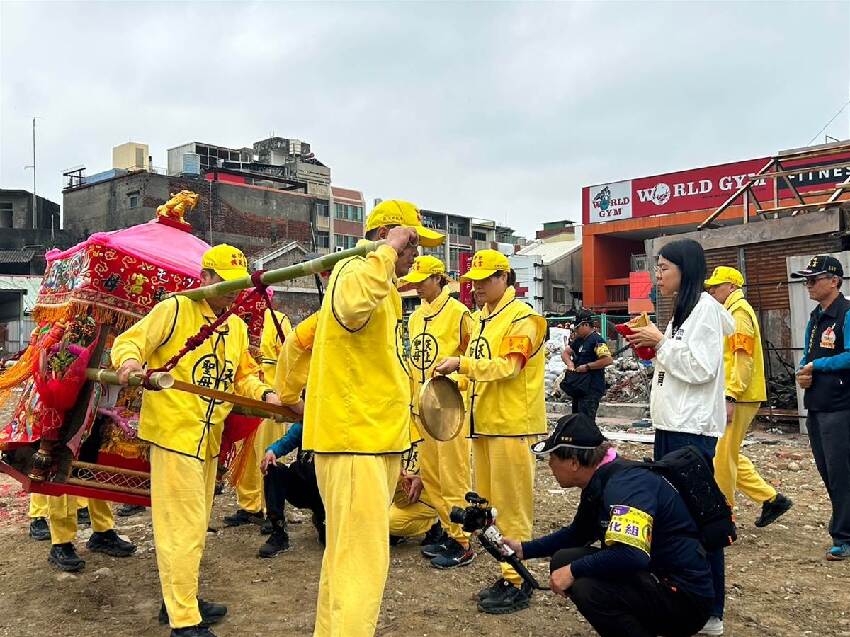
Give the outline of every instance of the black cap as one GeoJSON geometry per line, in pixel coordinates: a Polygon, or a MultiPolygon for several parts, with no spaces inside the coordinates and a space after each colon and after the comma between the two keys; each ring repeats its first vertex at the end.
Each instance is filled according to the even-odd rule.
{"type": "Polygon", "coordinates": [[[594,449],[606,441],[593,419],[583,414],[570,414],[559,419],[552,434],[545,440],[531,446],[532,452],[536,454],[546,454],[559,447],[568,447],[578,449],[594,449]]]}
{"type": "Polygon", "coordinates": [[[829,255],[817,255],[811,259],[808,265],[805,269],[791,273],[791,278],[802,278],[811,277],[823,274],[828,274],[840,277],[844,275],[842,265],[840,261],[834,257],[829,255]]]}
{"type": "Polygon", "coordinates": [[[593,316],[591,311],[585,309],[577,310],[576,317],[576,324],[585,323],[592,325],[593,321],[593,316]]]}

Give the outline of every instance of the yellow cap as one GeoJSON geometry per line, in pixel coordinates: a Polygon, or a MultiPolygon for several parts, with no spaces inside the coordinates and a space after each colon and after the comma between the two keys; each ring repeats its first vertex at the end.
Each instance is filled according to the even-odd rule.
{"type": "Polygon", "coordinates": [[[511,268],[507,257],[498,251],[490,249],[485,249],[475,253],[471,263],[471,269],[460,277],[461,279],[470,280],[482,280],[492,275],[498,271],[509,271],[511,268]]]}
{"type": "Polygon", "coordinates": [[[419,236],[419,244],[425,247],[435,247],[441,245],[445,239],[444,235],[423,226],[419,209],[412,203],[399,200],[388,200],[382,202],[373,209],[367,218],[365,228],[367,232],[383,226],[404,226],[414,228],[419,236]]]}
{"type": "Polygon", "coordinates": [[[710,278],[704,282],[705,288],[713,287],[725,283],[731,283],[738,287],[742,287],[744,283],[743,275],[736,269],[728,266],[720,266],[715,268],[710,278]]]}
{"type": "Polygon", "coordinates": [[[224,280],[228,281],[250,276],[247,267],[247,260],[241,250],[227,244],[219,244],[210,249],[205,252],[202,258],[202,268],[212,270],[224,280]]]}
{"type": "Polygon", "coordinates": [[[422,282],[431,276],[439,274],[446,275],[446,269],[444,263],[439,259],[430,255],[417,256],[409,273],[399,279],[402,281],[411,284],[417,284],[422,282]]]}

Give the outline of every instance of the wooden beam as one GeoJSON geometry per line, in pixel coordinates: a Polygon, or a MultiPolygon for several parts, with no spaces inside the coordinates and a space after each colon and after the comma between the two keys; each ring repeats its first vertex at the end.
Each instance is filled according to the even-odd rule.
{"type": "Polygon", "coordinates": [[[774,158],[782,161],[793,160],[800,160],[810,158],[819,158],[825,156],[846,153],[850,153],[850,145],[845,144],[839,147],[829,149],[817,150],[802,150],[798,152],[780,155],[779,155],[774,158]]]}
{"type": "MultiPolygon", "coordinates": [[[[798,211],[811,210],[824,207],[830,204],[826,202],[821,202],[817,203],[813,203],[785,206],[768,210],[765,212],[771,213],[775,212],[798,211]]],[[[846,203],[850,203],[850,201],[838,201],[836,202],[832,202],[832,205],[838,205],[846,203]]]]}
{"type": "Polygon", "coordinates": [[[699,231],[704,229],[727,209],[730,205],[756,182],[760,179],[762,174],[768,171],[776,162],[776,158],[771,158],[766,165],[745,184],[743,185],[703,222],[697,228],[699,231]]]}
{"type": "Polygon", "coordinates": [[[815,172],[821,170],[850,167],[850,161],[832,164],[821,166],[811,166],[796,168],[788,170],[784,169],[762,175],[762,178],[768,179],[801,174],[808,172],[815,172]]]}

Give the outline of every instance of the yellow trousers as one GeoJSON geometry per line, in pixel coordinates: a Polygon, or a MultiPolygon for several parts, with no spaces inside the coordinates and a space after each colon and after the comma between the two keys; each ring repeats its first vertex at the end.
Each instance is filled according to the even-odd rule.
{"type": "Polygon", "coordinates": [[[732,506],[735,502],[734,498],[736,489],[755,502],[760,504],[777,496],[777,491],[762,478],[748,458],[740,452],[743,440],[760,406],[760,403],[736,403],[732,421],[727,425],[724,435],[719,439],[714,457],[715,477],[718,485],[732,506]]]}
{"type": "Polygon", "coordinates": [[[450,441],[438,441],[426,433],[419,449],[419,459],[420,473],[425,489],[436,510],[442,525],[449,535],[465,547],[469,546],[469,535],[463,531],[461,526],[451,522],[449,518],[449,512],[453,506],[467,507],[464,496],[470,489],[470,440],[462,433],[450,441]]]}
{"type": "Polygon", "coordinates": [[[197,603],[200,561],[204,550],[207,530],[212,509],[217,463],[218,458],[209,458],[204,461],[150,445],[151,484],[151,506],[154,542],[162,593],[172,628],[181,628],[200,624],[201,618],[197,603]]]}
{"type": "Polygon", "coordinates": [[[410,503],[399,479],[397,482],[392,504],[389,513],[389,535],[404,537],[412,537],[425,534],[438,518],[437,512],[426,491],[424,488],[417,503],[410,503]]]}
{"type": "Polygon", "coordinates": [[[314,637],[370,637],[374,635],[389,567],[389,508],[401,466],[399,454],[375,455],[333,454],[315,454],[315,464],[318,486],[326,511],[326,541],[319,587],[314,637]]]}
{"type": "Polygon", "coordinates": [[[49,516],[48,505],[48,496],[36,493],[31,493],[30,496],[28,517],[33,518],[45,518],[49,516]]]}
{"type": "MultiPolygon", "coordinates": [[[[530,540],[533,532],[535,459],[529,448],[537,437],[493,437],[483,436],[472,440],[474,468],[474,479],[476,491],[498,510],[496,524],[505,537],[522,541],[530,540]]],[[[523,581],[515,570],[503,562],[501,566],[503,578],[517,586],[523,581]]]]}
{"type": "Polygon", "coordinates": [[[91,522],[91,527],[94,532],[104,532],[114,528],[114,519],[110,505],[105,501],[92,499],[88,500],[74,496],[65,495],[47,497],[48,513],[48,521],[53,545],[73,542],[77,533],[77,510],[87,505],[91,522]]]}
{"type": "Polygon", "coordinates": [[[267,448],[284,434],[284,428],[278,423],[271,419],[265,419],[260,424],[253,438],[253,443],[250,449],[245,450],[248,455],[243,473],[236,487],[237,501],[239,508],[253,513],[265,511],[263,484],[263,477],[260,470],[260,463],[267,448]]]}

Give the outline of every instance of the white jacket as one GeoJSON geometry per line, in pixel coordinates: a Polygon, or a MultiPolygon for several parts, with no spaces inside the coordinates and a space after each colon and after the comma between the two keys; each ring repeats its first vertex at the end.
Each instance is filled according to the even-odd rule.
{"type": "Polygon", "coordinates": [[[650,400],[651,418],[656,429],[715,437],[722,437],[726,424],[726,414],[724,400],[725,381],[723,357],[725,339],[734,332],[734,320],[728,311],[704,291],[695,308],[676,333],[672,335],[672,319],[666,328],[664,341],[657,351],[650,400]]]}

